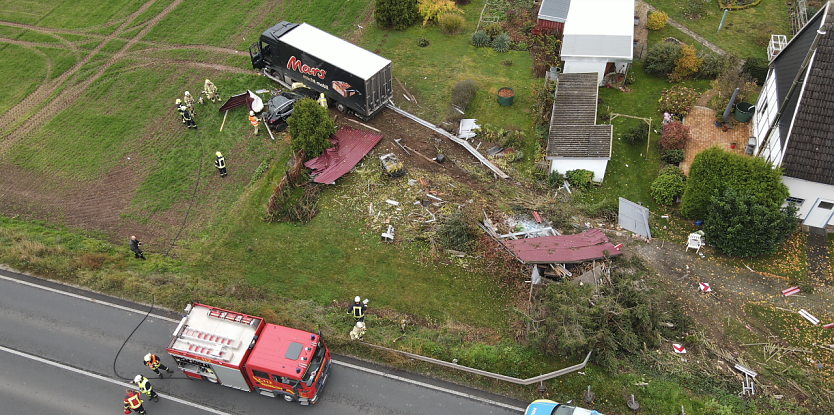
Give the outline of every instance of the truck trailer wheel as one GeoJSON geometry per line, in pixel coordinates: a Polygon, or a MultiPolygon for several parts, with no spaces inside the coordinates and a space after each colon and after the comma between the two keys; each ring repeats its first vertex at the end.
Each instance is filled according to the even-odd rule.
{"type": "Polygon", "coordinates": [[[347,109],[344,104],[340,103],[339,102],[336,106],[336,108],[339,112],[344,113],[345,113],[347,109]]]}

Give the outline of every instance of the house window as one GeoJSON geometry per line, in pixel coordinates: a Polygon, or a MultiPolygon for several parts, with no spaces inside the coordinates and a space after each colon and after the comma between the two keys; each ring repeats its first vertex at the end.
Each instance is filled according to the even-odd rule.
{"type": "Polygon", "coordinates": [[[786,199],[786,202],[789,203],[796,205],[798,207],[799,207],[804,203],[804,199],[797,198],[793,197],[790,197],[786,199]]]}
{"type": "Polygon", "coordinates": [[[834,203],[830,202],[820,202],[817,207],[821,209],[830,210],[833,208],[834,208],[834,203]]]}

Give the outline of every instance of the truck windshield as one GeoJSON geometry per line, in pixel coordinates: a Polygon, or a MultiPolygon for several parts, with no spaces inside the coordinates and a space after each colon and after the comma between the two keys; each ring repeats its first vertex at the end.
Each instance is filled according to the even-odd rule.
{"type": "Polygon", "coordinates": [[[308,387],[312,385],[315,378],[322,367],[326,351],[326,348],[323,341],[319,340],[315,353],[310,360],[309,366],[304,378],[303,377],[303,381],[308,387]]]}

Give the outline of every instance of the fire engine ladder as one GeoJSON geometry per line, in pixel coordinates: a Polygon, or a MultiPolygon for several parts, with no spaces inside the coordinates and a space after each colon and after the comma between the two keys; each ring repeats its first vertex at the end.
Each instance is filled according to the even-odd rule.
{"type": "Polygon", "coordinates": [[[202,331],[186,326],[182,332],[181,337],[186,339],[199,340],[205,342],[214,343],[224,347],[229,347],[233,349],[238,348],[240,341],[237,339],[233,339],[202,331]]]}
{"type": "Polygon", "coordinates": [[[226,351],[226,346],[218,343],[207,345],[195,343],[187,340],[184,340],[188,345],[187,351],[193,354],[207,357],[213,359],[222,360],[227,362],[231,360],[233,353],[226,351]]]}

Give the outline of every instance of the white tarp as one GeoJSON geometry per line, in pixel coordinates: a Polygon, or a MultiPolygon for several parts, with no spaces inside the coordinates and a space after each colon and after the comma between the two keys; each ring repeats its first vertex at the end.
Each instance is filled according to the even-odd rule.
{"type": "Polygon", "coordinates": [[[651,239],[651,234],[649,224],[649,218],[650,212],[648,208],[620,197],[619,202],[618,224],[622,228],[651,239]]]}

